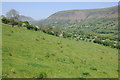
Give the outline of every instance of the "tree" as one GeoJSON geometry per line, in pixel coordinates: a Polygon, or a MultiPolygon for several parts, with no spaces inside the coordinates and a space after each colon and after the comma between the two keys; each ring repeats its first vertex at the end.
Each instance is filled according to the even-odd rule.
{"type": "Polygon", "coordinates": [[[15,25],[18,25],[18,22],[14,21],[14,19],[9,19],[10,20],[10,24],[12,25],[13,28],[15,25]]]}
{"type": "Polygon", "coordinates": [[[2,23],[3,23],[7,24],[11,21],[9,20],[5,17],[2,18],[2,23]]]}
{"type": "Polygon", "coordinates": [[[34,25],[27,24],[26,27],[26,28],[30,30],[35,29],[34,25]]]}
{"type": "Polygon", "coordinates": [[[51,26],[46,26],[45,29],[46,33],[51,34],[52,34],[53,27],[51,26]]]}
{"type": "Polygon", "coordinates": [[[19,12],[15,11],[17,10],[12,9],[8,12],[7,11],[6,17],[10,20],[10,24],[11,24],[13,28],[14,26],[15,25],[19,24],[17,23],[19,20],[19,12]]]}
{"type": "Polygon", "coordinates": [[[95,43],[102,44],[102,41],[98,38],[96,38],[93,42],[95,43]]]}
{"type": "Polygon", "coordinates": [[[58,36],[61,32],[61,27],[57,26],[54,28],[53,29],[53,30],[56,36],[58,36]]]}
{"type": "Polygon", "coordinates": [[[11,9],[8,13],[7,11],[6,17],[9,19],[13,19],[15,21],[19,21],[19,12],[14,9],[11,9]]]}

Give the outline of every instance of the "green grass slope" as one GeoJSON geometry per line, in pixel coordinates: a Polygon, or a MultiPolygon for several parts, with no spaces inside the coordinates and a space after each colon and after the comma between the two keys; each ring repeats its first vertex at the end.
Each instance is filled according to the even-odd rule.
{"type": "Polygon", "coordinates": [[[28,30],[25,28],[20,28],[16,27],[12,28],[11,26],[5,25],[3,23],[2,30],[2,37],[3,35],[2,41],[3,39],[2,48],[2,62],[3,72],[2,70],[3,75],[1,75],[5,78],[9,77],[10,78],[40,78],[44,77],[51,78],[117,78],[118,76],[118,71],[117,73],[118,67],[118,53],[117,49],[113,49],[109,47],[106,47],[101,45],[88,42],[79,41],[71,40],[66,39],[49,35],[39,31],[28,30]]]}

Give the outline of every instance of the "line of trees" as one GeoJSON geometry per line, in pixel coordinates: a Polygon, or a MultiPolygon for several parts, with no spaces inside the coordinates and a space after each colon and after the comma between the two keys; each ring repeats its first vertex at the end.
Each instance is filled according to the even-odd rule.
{"type": "Polygon", "coordinates": [[[16,21],[12,18],[13,19],[9,19],[5,17],[2,18],[2,23],[12,25],[12,27],[16,26],[17,25],[19,27],[26,27],[28,29],[33,29],[37,30],[37,28],[33,25],[29,24],[29,22],[27,21],[16,21]]]}
{"type": "Polygon", "coordinates": [[[39,29],[35,26],[28,23],[30,22],[26,21],[20,21],[20,20],[19,16],[20,18],[19,12],[13,9],[11,9],[8,13],[7,11],[6,17],[4,16],[3,15],[1,21],[2,19],[2,23],[12,25],[12,27],[16,26],[17,25],[19,27],[26,27],[28,29],[32,29],[37,30],[39,29]]]}
{"type": "Polygon", "coordinates": [[[105,46],[112,46],[110,47],[120,49],[120,45],[117,43],[118,44],[113,44],[115,43],[109,40],[105,40],[103,41],[98,38],[93,41],[95,43],[101,44],[105,46]]]}

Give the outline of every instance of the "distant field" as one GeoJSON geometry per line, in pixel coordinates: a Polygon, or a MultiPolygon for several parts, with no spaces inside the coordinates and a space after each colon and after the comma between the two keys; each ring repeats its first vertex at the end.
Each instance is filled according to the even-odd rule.
{"type": "Polygon", "coordinates": [[[116,49],[104,46],[90,42],[78,41],[66,39],[46,34],[40,31],[26,30],[28,29],[24,28],[20,27],[21,28],[16,27],[12,28],[11,26],[3,24],[2,29],[2,56],[3,78],[41,78],[45,77],[50,78],[118,78],[118,50],[116,49]]]}

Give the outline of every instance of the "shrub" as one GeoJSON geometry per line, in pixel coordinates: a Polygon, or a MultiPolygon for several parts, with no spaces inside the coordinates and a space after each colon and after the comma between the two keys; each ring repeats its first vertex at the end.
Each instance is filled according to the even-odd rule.
{"type": "Polygon", "coordinates": [[[63,53],[63,50],[59,51],[62,53],[63,53]]]}
{"type": "Polygon", "coordinates": [[[39,41],[39,39],[34,39],[37,41],[39,41]]]}
{"type": "Polygon", "coordinates": [[[45,40],[44,36],[42,39],[45,40]]]}
{"type": "Polygon", "coordinates": [[[92,67],[89,69],[97,71],[97,68],[93,67],[92,67]]]}
{"type": "Polygon", "coordinates": [[[9,56],[12,56],[12,53],[9,53],[9,56]]]}
{"type": "Polygon", "coordinates": [[[21,27],[23,22],[21,21],[18,22],[18,27],[21,27]]]}
{"type": "Polygon", "coordinates": [[[72,34],[68,33],[65,33],[63,34],[64,38],[68,38],[72,37],[72,34]]]}
{"type": "Polygon", "coordinates": [[[55,54],[50,54],[53,56],[55,56],[55,54]]]}
{"type": "Polygon", "coordinates": [[[83,75],[87,75],[86,76],[91,74],[88,73],[90,72],[84,72],[83,75]]]}
{"type": "Polygon", "coordinates": [[[100,57],[101,61],[103,58],[104,57],[100,57]]]}
{"type": "Polygon", "coordinates": [[[13,28],[15,25],[18,25],[18,22],[14,21],[14,19],[10,19],[9,18],[10,22],[9,24],[12,25],[13,28]]]}
{"type": "Polygon", "coordinates": [[[50,54],[48,53],[46,53],[45,57],[49,58],[50,56],[50,54]]]}
{"type": "Polygon", "coordinates": [[[93,42],[95,43],[102,44],[102,41],[101,40],[97,38],[97,40],[96,38],[93,42]]]}
{"type": "Polygon", "coordinates": [[[21,23],[29,24],[29,22],[28,21],[24,21],[21,23]]]}
{"type": "Polygon", "coordinates": [[[91,40],[90,38],[89,42],[93,41],[91,40]]]}
{"type": "Polygon", "coordinates": [[[28,24],[26,25],[27,29],[32,30],[30,29],[35,29],[33,25],[28,24]]]}
{"type": "Polygon", "coordinates": [[[44,72],[41,72],[36,78],[40,78],[40,79],[48,77],[46,76],[48,75],[44,72]]]}
{"type": "Polygon", "coordinates": [[[5,17],[2,18],[2,23],[6,24],[10,23],[10,20],[5,17]]]}
{"type": "Polygon", "coordinates": [[[60,47],[61,48],[63,48],[62,44],[60,47]]]}

